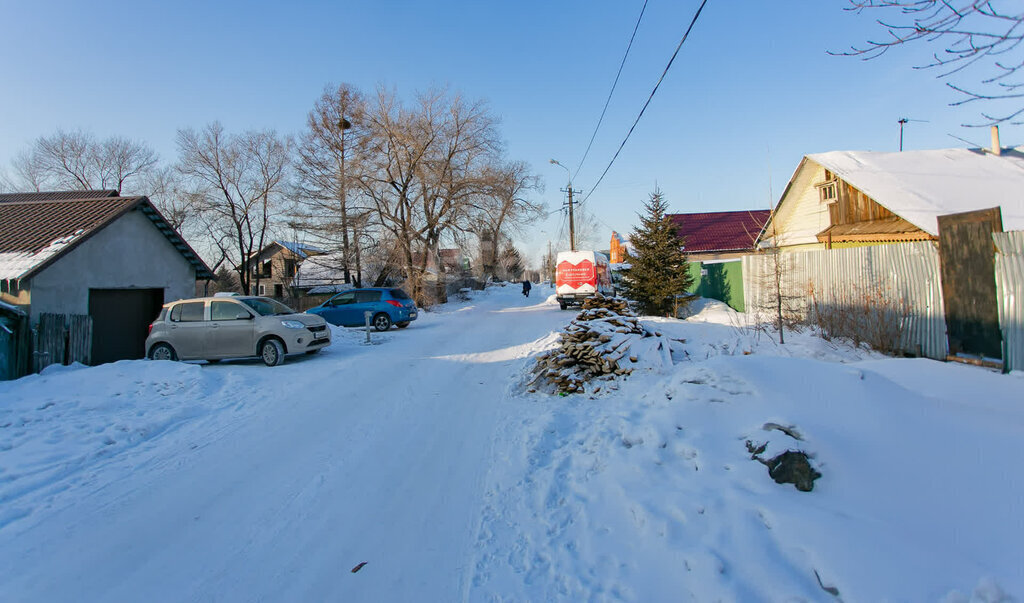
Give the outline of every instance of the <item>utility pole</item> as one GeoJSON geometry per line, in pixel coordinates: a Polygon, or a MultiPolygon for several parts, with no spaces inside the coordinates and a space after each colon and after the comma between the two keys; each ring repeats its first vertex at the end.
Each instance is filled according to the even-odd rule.
{"type": "Polygon", "coordinates": [[[555,263],[555,255],[552,250],[552,245],[550,239],[547,244],[547,253],[544,259],[544,266],[545,280],[551,283],[554,283],[556,270],[555,263]]]}
{"type": "Polygon", "coordinates": [[[348,221],[346,201],[347,183],[345,171],[345,131],[351,128],[352,124],[342,116],[337,125],[340,130],[340,138],[341,136],[340,149],[341,153],[340,160],[340,192],[342,227],[343,247],[342,262],[343,260],[343,279],[346,284],[350,283],[351,279],[349,265],[349,250],[348,221]]]}
{"type": "Polygon", "coordinates": [[[550,159],[550,164],[558,165],[567,171],[568,179],[568,185],[566,189],[560,189],[562,192],[568,192],[568,207],[569,229],[569,233],[570,251],[576,251],[575,240],[573,197],[574,192],[579,193],[583,191],[574,191],[572,187],[571,176],[571,171],[565,166],[555,159],[550,159]]]}
{"type": "Polygon", "coordinates": [[[576,251],[575,239],[574,216],[574,211],[573,194],[583,192],[580,190],[572,190],[571,181],[569,187],[567,188],[560,189],[561,192],[568,192],[568,215],[569,227],[570,251],[576,251]]]}

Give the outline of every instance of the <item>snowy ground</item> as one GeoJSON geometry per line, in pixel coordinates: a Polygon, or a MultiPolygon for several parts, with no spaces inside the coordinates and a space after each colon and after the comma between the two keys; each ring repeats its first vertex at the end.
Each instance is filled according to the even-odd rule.
{"type": "Polygon", "coordinates": [[[995,601],[1024,596],[1024,480],[1015,454],[1024,435],[1024,375],[911,359],[891,359],[795,333],[780,347],[717,303],[686,322],[647,318],[646,323],[686,343],[672,370],[640,373],[596,397],[523,394],[530,357],[555,344],[555,332],[571,319],[538,287],[528,300],[508,286],[429,312],[407,329],[374,336],[369,346],[359,330],[336,329],[332,348],[270,369],[255,361],[198,364],[128,361],[93,368],[54,367],[43,374],[0,385],[0,601],[345,600],[349,601],[804,600],[900,600],[995,601]],[[808,451],[823,475],[809,494],[774,482],[746,450],[745,442],[767,443],[769,455],[790,448],[808,451]],[[803,441],[762,427],[769,422],[796,428],[803,441]]]}

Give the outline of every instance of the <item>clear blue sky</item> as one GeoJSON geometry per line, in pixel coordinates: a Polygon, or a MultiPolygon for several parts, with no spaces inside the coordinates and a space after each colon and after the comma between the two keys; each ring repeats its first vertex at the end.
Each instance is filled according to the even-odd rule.
{"type": "MultiPolygon", "coordinates": [[[[367,92],[384,83],[407,95],[434,85],[447,85],[471,98],[484,98],[501,119],[510,158],[527,160],[547,184],[541,197],[553,210],[562,204],[566,172],[547,161],[554,157],[575,170],[587,146],[643,0],[448,1],[284,2],[61,2],[0,0],[0,21],[6,24],[0,66],[0,166],[37,138],[59,128],[84,128],[99,136],[120,135],[147,141],[167,162],[176,158],[175,131],[219,120],[231,131],[271,127],[283,133],[298,133],[312,104],[328,82],[348,82],[367,92]]],[[[949,133],[988,145],[989,131],[959,126],[979,120],[977,107],[948,107],[958,97],[930,72],[910,69],[925,58],[927,48],[907,49],[870,62],[825,54],[882,34],[870,16],[845,12],[845,0],[711,0],[623,153],[584,207],[599,219],[598,246],[605,249],[612,228],[628,234],[649,192],[658,184],[675,213],[766,208],[778,197],[803,154],[833,150],[897,150],[900,116],[926,121],[906,125],[905,149],[965,147],[949,133]]],[[[651,0],[600,133],[573,186],[589,194],[660,75],[700,1],[696,0],[651,0]]],[[[532,227],[520,242],[528,257],[535,258],[550,239],[555,245],[564,220],[558,213],[532,227]]],[[[1003,126],[1003,145],[1024,143],[1020,126],[1003,126]]]]}

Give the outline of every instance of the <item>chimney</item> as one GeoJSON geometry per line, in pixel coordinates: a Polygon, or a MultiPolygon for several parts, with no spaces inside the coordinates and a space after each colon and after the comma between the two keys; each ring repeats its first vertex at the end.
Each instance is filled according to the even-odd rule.
{"type": "Polygon", "coordinates": [[[993,125],[991,128],[991,142],[992,148],[991,150],[992,154],[997,156],[1001,155],[1001,149],[999,137],[999,129],[997,125],[993,125]]]}

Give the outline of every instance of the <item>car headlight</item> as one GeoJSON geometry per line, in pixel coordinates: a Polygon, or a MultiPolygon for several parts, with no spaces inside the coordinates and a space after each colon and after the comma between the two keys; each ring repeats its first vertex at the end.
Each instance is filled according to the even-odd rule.
{"type": "Polygon", "coordinates": [[[293,320],[281,320],[282,324],[287,328],[294,329],[301,329],[306,327],[302,322],[293,320]]]}

